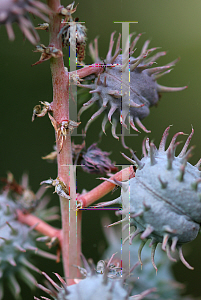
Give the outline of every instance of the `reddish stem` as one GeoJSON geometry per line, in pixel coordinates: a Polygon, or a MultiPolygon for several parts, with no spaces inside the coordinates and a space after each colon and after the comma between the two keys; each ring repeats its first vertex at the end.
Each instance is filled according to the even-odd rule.
{"type": "Polygon", "coordinates": [[[97,75],[103,72],[104,70],[103,66],[99,64],[95,64],[93,65],[87,66],[83,68],[79,69],[75,71],[69,72],[69,75],[72,76],[75,74],[76,75],[80,77],[78,78],[83,78],[92,74],[96,74],[97,75]]]}
{"type": "Polygon", "coordinates": [[[62,245],[62,240],[61,229],[57,229],[48,224],[40,219],[38,217],[31,214],[25,214],[20,210],[18,208],[17,213],[17,217],[19,221],[20,222],[25,224],[29,226],[33,226],[37,224],[38,224],[34,229],[42,234],[46,236],[53,237],[57,237],[62,245]]]}
{"type": "MultiPolygon", "coordinates": [[[[80,265],[81,241],[80,232],[81,234],[81,212],[76,212],[76,190],[74,181],[74,177],[72,173],[69,176],[70,165],[72,165],[71,138],[69,133],[64,140],[62,150],[60,148],[60,144],[57,139],[57,135],[56,133],[57,149],[58,177],[68,188],[70,185],[70,195],[71,199],[70,202],[66,198],[60,197],[60,205],[62,220],[62,250],[63,266],[66,280],[68,285],[75,284],[74,279],[80,276],[79,270],[72,265],[80,265]]],[[[64,66],[63,57],[49,59],[52,77],[53,91],[53,103],[52,108],[53,112],[53,116],[57,124],[59,124],[63,121],[69,121],[69,80],[68,73],[65,71],[64,66]]],[[[60,0],[48,0],[48,5],[55,13],[50,16],[50,44],[58,49],[62,50],[61,36],[57,37],[60,30],[61,18],[58,13],[60,6],[60,0]]]]}
{"type": "MultiPolygon", "coordinates": [[[[115,185],[107,181],[105,181],[96,187],[94,189],[83,195],[79,195],[77,200],[79,201],[82,207],[87,207],[92,204],[96,201],[104,196],[108,193],[112,191],[115,185]]],[[[135,173],[132,166],[129,167],[124,169],[114,175],[115,176],[110,177],[110,179],[114,179],[121,181],[125,180],[129,180],[130,178],[135,177],[135,173]]]]}

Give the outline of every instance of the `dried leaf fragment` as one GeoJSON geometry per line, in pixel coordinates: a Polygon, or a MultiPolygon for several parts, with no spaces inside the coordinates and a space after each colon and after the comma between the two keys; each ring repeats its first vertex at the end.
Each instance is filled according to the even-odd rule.
{"type": "Polygon", "coordinates": [[[36,63],[32,64],[32,66],[37,65],[47,60],[48,60],[53,57],[54,58],[58,58],[63,56],[63,52],[62,51],[58,49],[53,46],[46,46],[42,44],[36,46],[36,50],[32,51],[34,52],[38,52],[42,53],[40,59],[36,63]]]}
{"type": "Polygon", "coordinates": [[[76,122],[71,120],[63,121],[59,124],[56,121],[51,115],[51,114],[48,113],[49,117],[54,128],[56,132],[57,136],[57,140],[59,143],[59,153],[60,153],[63,147],[63,142],[67,135],[73,131],[74,129],[78,127],[81,122],[76,122]]]}
{"type": "Polygon", "coordinates": [[[61,7],[60,11],[59,9],[59,14],[63,16],[67,19],[69,19],[74,12],[76,11],[78,5],[78,3],[74,9],[73,7],[75,3],[75,0],[74,2],[70,4],[67,6],[65,7],[67,8],[61,7]]]}
{"type": "Polygon", "coordinates": [[[42,105],[43,103],[43,107],[41,110],[41,105],[36,105],[33,110],[32,121],[32,122],[34,121],[36,117],[41,117],[45,116],[48,111],[52,111],[51,103],[50,103],[46,101],[44,102],[40,101],[41,103],[42,105]]]}
{"type": "Polygon", "coordinates": [[[57,156],[57,151],[52,151],[51,153],[43,157],[42,158],[42,159],[49,160],[51,161],[56,160],[57,156]]]}
{"type": "Polygon", "coordinates": [[[67,187],[64,182],[59,179],[59,177],[55,178],[57,179],[51,179],[51,178],[47,180],[41,182],[40,185],[44,184],[51,185],[55,187],[55,192],[53,193],[57,193],[60,196],[69,200],[71,199],[69,195],[69,192],[67,187]]]}
{"type": "Polygon", "coordinates": [[[35,27],[36,30],[44,30],[48,31],[49,29],[49,23],[41,23],[43,24],[38,24],[38,27],[35,27]]]}

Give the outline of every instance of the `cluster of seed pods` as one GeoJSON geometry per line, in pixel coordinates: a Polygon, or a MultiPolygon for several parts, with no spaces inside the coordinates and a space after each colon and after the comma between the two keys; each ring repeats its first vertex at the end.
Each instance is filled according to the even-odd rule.
{"type": "Polygon", "coordinates": [[[193,129],[179,155],[175,157],[175,151],[179,142],[176,142],[176,138],[185,133],[179,132],[174,135],[167,150],[165,150],[166,141],[170,127],[165,130],[163,135],[158,150],[152,141],[150,144],[148,139],[144,140],[142,147],[144,157],[140,161],[133,152],[133,160],[124,155],[130,162],[138,166],[135,177],[126,182],[120,182],[115,180],[105,179],[117,185],[121,186],[121,196],[115,200],[99,204],[98,206],[105,206],[117,203],[122,204],[122,210],[117,214],[126,215],[124,219],[120,220],[118,223],[129,221],[124,228],[134,225],[135,231],[128,236],[130,243],[139,233],[142,240],[138,255],[141,262],[141,251],[148,239],[151,239],[151,258],[154,268],[157,269],[154,260],[154,255],[157,244],[162,242],[162,248],[167,254],[170,260],[175,261],[177,260],[171,255],[178,249],[180,259],[187,268],[194,269],[185,261],[182,251],[182,245],[195,239],[200,229],[201,217],[201,187],[199,184],[201,181],[199,167],[200,161],[194,166],[187,161],[191,155],[193,147],[187,150],[194,131],[193,129]]]}
{"type": "MultiPolygon", "coordinates": [[[[129,47],[129,42],[128,40],[124,53],[120,55],[121,51],[120,45],[121,35],[119,34],[114,55],[112,53],[114,42],[113,38],[115,32],[113,32],[111,36],[109,48],[105,62],[105,71],[97,76],[92,84],[80,84],[79,87],[87,88],[92,90],[88,93],[92,94],[92,98],[82,106],[78,114],[78,119],[83,112],[97,102],[99,106],[99,108],[90,118],[85,127],[85,133],[89,126],[95,118],[104,112],[104,117],[102,123],[102,129],[105,134],[105,124],[109,121],[112,125],[112,134],[114,138],[119,139],[116,133],[116,128],[118,123],[122,124],[123,128],[127,128],[127,124],[128,122],[133,129],[138,132],[136,124],[145,132],[149,132],[142,123],[141,120],[148,116],[150,107],[156,105],[159,99],[159,93],[164,92],[171,92],[184,90],[188,86],[180,87],[166,87],[157,83],[157,80],[162,76],[170,72],[172,67],[175,65],[178,59],[162,67],[149,68],[157,61],[157,59],[166,54],[166,52],[159,52],[150,57],[147,56],[158,48],[154,48],[148,49],[149,44],[149,40],[146,41],[139,56],[135,58],[129,55],[135,52],[135,47],[141,35],[142,34],[138,34],[129,47]],[[124,76],[126,74],[129,76],[124,76]]],[[[95,48],[91,43],[90,48],[92,57],[96,63],[101,63],[98,52],[98,43],[96,38],[95,43],[95,48]]]]}

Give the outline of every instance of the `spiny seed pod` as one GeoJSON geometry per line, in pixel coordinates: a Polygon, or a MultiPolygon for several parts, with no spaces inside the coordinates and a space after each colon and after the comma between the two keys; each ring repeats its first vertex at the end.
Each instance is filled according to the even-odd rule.
{"type": "MultiPolygon", "coordinates": [[[[130,161],[138,166],[135,177],[126,182],[121,182],[114,180],[104,179],[121,186],[121,196],[115,200],[97,205],[102,206],[117,203],[122,203],[122,210],[117,213],[127,216],[118,223],[130,220],[130,225],[135,227],[137,229],[129,236],[130,244],[139,233],[142,241],[139,251],[139,259],[141,262],[141,251],[147,240],[152,239],[150,244],[152,248],[151,257],[152,263],[155,269],[157,269],[154,260],[154,255],[157,244],[162,242],[162,248],[167,254],[170,260],[177,261],[170,253],[178,249],[180,259],[187,268],[194,269],[185,260],[182,253],[182,245],[195,239],[200,229],[201,217],[201,187],[199,184],[201,181],[199,167],[200,161],[194,166],[187,161],[191,155],[193,147],[188,150],[187,149],[194,132],[193,128],[179,156],[175,157],[175,150],[179,142],[176,142],[176,138],[184,132],[179,132],[174,135],[170,144],[167,150],[164,149],[170,126],[165,131],[162,138],[158,150],[152,141],[149,145],[149,140],[144,140],[142,148],[144,156],[140,161],[133,152],[134,161],[123,155],[130,161]]],[[[129,224],[125,224],[126,229],[129,224]]]]}
{"type": "MultiPolygon", "coordinates": [[[[123,286],[125,279],[123,279],[117,275],[111,276],[109,266],[104,267],[102,264],[99,264],[98,270],[91,262],[91,265],[88,264],[85,258],[83,258],[84,268],[79,268],[81,272],[86,278],[80,281],[76,284],[68,287],[66,283],[59,274],[55,273],[61,284],[61,287],[53,281],[46,273],[42,273],[48,281],[48,289],[40,284],[37,285],[40,289],[49,294],[53,299],[58,300],[116,300],[130,300],[134,299],[138,300],[142,299],[155,290],[156,289],[150,289],[142,293],[142,294],[129,297],[130,292],[127,291],[123,286]]],[[[40,300],[38,297],[34,297],[35,300],[40,300]]],[[[49,298],[41,297],[42,299],[46,299],[50,300],[49,298]]]]}
{"type": "MultiPolygon", "coordinates": [[[[103,151],[99,148],[97,147],[97,143],[93,143],[92,145],[90,145],[86,150],[85,141],[81,144],[74,144],[74,142],[72,142],[72,150],[73,164],[76,165],[81,165],[83,171],[93,174],[103,174],[113,172],[117,172],[118,168],[113,164],[109,158],[110,153],[105,151],[103,151]]],[[[55,151],[52,152],[48,155],[42,158],[47,160],[51,162],[56,160],[57,154],[56,147],[54,147],[55,151]]]]}
{"type": "Polygon", "coordinates": [[[22,280],[32,288],[34,287],[35,279],[28,269],[30,269],[40,273],[40,270],[30,263],[29,260],[30,254],[37,251],[36,243],[34,241],[35,237],[32,230],[27,226],[17,221],[16,212],[16,204],[2,195],[0,197],[0,255],[1,259],[0,270],[0,299],[2,299],[4,294],[3,289],[3,285],[4,279],[9,284],[10,290],[14,296],[14,297],[18,297],[20,293],[20,286],[16,279],[16,275],[21,277],[22,280]]]}
{"type": "Polygon", "coordinates": [[[82,167],[85,172],[97,174],[101,174],[110,172],[114,170],[118,170],[112,163],[110,159],[107,157],[111,154],[98,148],[96,145],[98,144],[94,143],[87,149],[86,153],[83,153],[81,163],[84,166],[82,167]]]}
{"type": "Polygon", "coordinates": [[[7,178],[1,178],[1,183],[2,181],[4,185],[3,187],[4,195],[10,199],[12,199],[16,204],[16,208],[18,208],[24,212],[22,213],[27,213],[34,212],[39,217],[44,220],[53,220],[58,219],[58,215],[54,215],[53,212],[55,213],[59,210],[58,209],[57,207],[48,208],[46,207],[49,202],[50,198],[44,198],[43,196],[45,192],[45,187],[40,187],[36,194],[30,189],[28,176],[25,172],[23,175],[21,184],[18,184],[15,179],[12,173],[8,171],[7,178]]]}
{"type": "MultiPolygon", "coordinates": [[[[155,260],[156,265],[158,266],[158,270],[157,274],[153,267],[149,258],[150,256],[150,249],[147,243],[143,249],[143,267],[137,266],[128,279],[138,278],[139,279],[134,281],[134,287],[132,291],[136,293],[141,293],[145,290],[155,287],[157,291],[158,299],[163,299],[174,300],[185,299],[180,294],[183,290],[185,288],[183,284],[175,281],[174,275],[171,268],[173,263],[169,260],[165,259],[165,252],[158,248],[157,249],[157,254],[155,260]]],[[[106,226],[112,222],[109,218],[105,218],[102,220],[103,228],[108,245],[107,249],[104,252],[102,258],[105,260],[111,257],[112,254],[115,253],[115,260],[119,265],[123,264],[123,268],[128,269],[130,264],[132,266],[138,259],[138,249],[141,243],[139,236],[135,238],[135,242],[131,245],[121,240],[122,234],[116,226],[108,228],[106,226]]]]}
{"type": "MultiPolygon", "coordinates": [[[[3,285],[5,281],[9,286],[10,290],[14,297],[19,298],[21,290],[19,283],[17,281],[16,277],[20,277],[30,288],[34,288],[36,281],[34,277],[29,271],[29,269],[40,273],[42,272],[29,261],[30,257],[35,253],[41,256],[55,260],[57,259],[56,255],[43,251],[37,248],[35,240],[36,236],[34,232],[34,227],[29,227],[26,225],[19,222],[17,216],[17,210],[23,207],[23,210],[26,214],[30,209],[30,203],[33,210],[32,202],[30,196],[34,195],[30,190],[26,189],[22,195],[22,199],[18,198],[20,197],[19,193],[23,192],[23,188],[15,183],[12,178],[10,182],[9,188],[12,189],[11,195],[17,195],[17,199],[19,203],[12,200],[7,197],[8,191],[7,189],[0,197],[0,261],[1,259],[0,268],[0,300],[3,299],[4,293],[3,285]],[[28,201],[25,199],[28,194],[28,201]]],[[[43,203],[43,200],[38,207],[41,216],[47,219],[55,219],[54,208],[50,211],[45,209],[47,202],[43,203]]],[[[34,206],[36,215],[36,207],[34,206]]],[[[8,188],[8,181],[6,186],[8,188]]],[[[35,200],[35,194],[33,199],[35,200]]]]}
{"type": "Polygon", "coordinates": [[[36,44],[39,40],[39,37],[34,28],[29,18],[28,13],[31,13],[35,15],[48,22],[48,19],[43,13],[49,14],[51,11],[48,6],[43,3],[39,1],[31,0],[0,0],[0,25],[5,24],[9,39],[13,41],[15,37],[14,32],[12,27],[12,23],[17,22],[22,32],[32,44],[36,44]]]}
{"type": "Polygon", "coordinates": [[[110,153],[105,151],[103,151],[99,148],[97,147],[97,143],[93,143],[90,147],[86,149],[85,144],[83,141],[82,145],[75,145],[73,142],[72,148],[74,164],[81,164],[82,166],[83,171],[93,174],[104,174],[110,172],[118,171],[118,168],[116,168],[109,158],[110,153]]]}
{"type": "MultiPolygon", "coordinates": [[[[171,71],[171,67],[175,65],[178,59],[164,66],[160,67],[150,68],[156,61],[159,57],[164,56],[167,52],[159,52],[148,58],[148,55],[157,49],[157,48],[148,49],[149,40],[146,41],[139,56],[135,58],[129,55],[133,53],[137,42],[142,34],[140,34],[136,37],[129,47],[129,41],[127,41],[125,52],[121,55],[120,43],[121,35],[119,35],[114,55],[112,57],[112,51],[114,42],[113,37],[115,33],[114,31],[111,36],[109,48],[106,58],[104,62],[105,66],[105,72],[99,74],[94,83],[87,85],[81,84],[78,86],[91,89],[90,93],[93,95],[91,99],[88,102],[84,103],[78,114],[78,117],[95,102],[98,102],[100,108],[92,115],[85,128],[85,133],[92,121],[103,112],[106,112],[102,124],[102,129],[105,134],[105,127],[108,120],[112,125],[112,135],[117,139],[119,139],[116,133],[116,128],[119,121],[126,129],[127,127],[126,122],[129,121],[131,127],[136,131],[138,131],[135,125],[135,122],[144,132],[150,132],[140,121],[149,115],[149,107],[156,105],[159,99],[159,94],[162,92],[171,92],[184,90],[188,86],[171,88],[172,87],[164,87],[157,83],[157,79],[171,71]]],[[[101,63],[98,53],[98,44],[96,39],[94,49],[91,43],[90,48],[92,56],[96,62],[101,63]]]]}

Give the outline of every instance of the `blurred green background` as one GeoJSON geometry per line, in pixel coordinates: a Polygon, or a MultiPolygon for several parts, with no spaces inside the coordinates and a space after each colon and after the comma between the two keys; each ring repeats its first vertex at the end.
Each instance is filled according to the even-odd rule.
{"type": "MultiPolygon", "coordinates": [[[[108,50],[110,35],[113,31],[117,31],[115,38],[121,29],[121,24],[114,24],[113,21],[138,21],[138,23],[130,26],[131,32],[144,33],[137,45],[137,54],[146,40],[151,39],[150,47],[161,47],[161,51],[168,51],[167,55],[158,60],[158,66],[165,64],[181,56],[181,60],[176,66],[172,72],[159,80],[160,84],[168,86],[181,86],[188,85],[188,89],[182,92],[163,94],[158,106],[151,108],[151,113],[142,123],[153,132],[148,136],[158,145],[164,130],[168,125],[173,124],[168,141],[177,131],[191,132],[191,123],[195,129],[195,133],[191,143],[196,146],[193,157],[189,161],[193,164],[197,163],[201,155],[201,145],[200,134],[201,122],[200,118],[201,106],[200,94],[201,90],[200,76],[201,64],[201,2],[197,0],[171,0],[167,1],[155,0],[104,0],[100,1],[94,0],[80,1],[75,15],[81,21],[86,21],[88,43],[98,36],[100,58],[105,58],[108,50]]],[[[6,29],[2,26],[0,32],[0,59],[1,122],[0,131],[1,148],[0,157],[0,177],[4,177],[9,169],[19,181],[24,171],[28,172],[32,189],[36,191],[41,181],[57,175],[56,164],[49,164],[40,158],[51,152],[55,139],[53,129],[47,116],[43,118],[38,118],[32,124],[31,119],[33,107],[41,101],[52,102],[52,91],[50,71],[48,61],[34,67],[30,66],[39,59],[40,54],[33,52],[34,46],[24,39],[17,25],[13,25],[16,36],[15,42],[8,41],[6,29]]],[[[185,247],[187,253],[186,258],[189,263],[195,267],[194,271],[187,270],[180,262],[174,265],[174,271],[178,281],[186,283],[186,293],[201,297],[201,290],[199,285],[200,279],[201,258],[200,253],[201,240],[200,235],[195,241],[185,247]]],[[[92,257],[96,262],[100,255],[100,244],[104,244],[100,223],[102,212],[83,212],[83,251],[87,258],[92,257]]],[[[111,159],[119,164],[126,163],[119,152],[123,150],[121,143],[111,137],[110,128],[99,144],[103,151],[112,151],[111,159]]],[[[87,175],[82,172],[78,172],[77,181],[78,193],[84,188],[89,190],[98,184],[97,176],[87,175]]],[[[87,146],[98,141],[102,118],[102,116],[95,121],[95,126],[90,126],[87,135],[87,146]]],[[[135,150],[140,158],[141,153],[141,143],[146,134],[142,133],[137,137],[127,137],[125,142],[135,150]]],[[[81,119],[83,126],[95,110],[95,106],[88,113],[84,113],[81,119]]],[[[48,45],[48,32],[39,32],[43,44],[48,45]]],[[[65,65],[68,66],[68,51],[64,50],[65,65]]],[[[85,63],[91,63],[87,46],[85,63]]],[[[40,24],[42,20],[32,18],[34,25],[40,24]]],[[[52,195],[52,203],[58,203],[57,197],[52,195]]],[[[114,199],[116,195],[108,195],[106,199],[114,199]]],[[[61,1],[64,6],[68,5],[69,1],[61,1]]],[[[75,143],[81,142],[81,138],[76,138],[75,143]]],[[[31,296],[26,296],[26,300],[34,298],[31,296]]],[[[114,212],[109,214],[114,218],[114,212]]]]}

